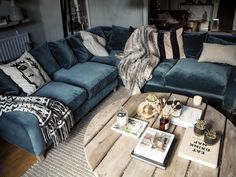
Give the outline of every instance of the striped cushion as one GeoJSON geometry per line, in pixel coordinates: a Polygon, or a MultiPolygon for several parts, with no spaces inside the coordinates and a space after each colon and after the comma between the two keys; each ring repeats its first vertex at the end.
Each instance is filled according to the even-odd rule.
{"type": "Polygon", "coordinates": [[[180,29],[167,32],[159,32],[157,35],[158,41],[158,45],[160,52],[161,58],[171,59],[175,59],[186,58],[184,53],[183,40],[182,36],[183,30],[183,28],[180,28],[180,29]]]}

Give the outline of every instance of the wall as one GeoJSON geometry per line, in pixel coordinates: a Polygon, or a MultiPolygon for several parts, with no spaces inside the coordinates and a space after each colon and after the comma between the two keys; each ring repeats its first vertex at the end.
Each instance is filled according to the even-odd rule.
{"type": "Polygon", "coordinates": [[[61,11],[60,4],[60,0],[39,0],[39,7],[41,15],[41,19],[43,23],[43,27],[47,42],[48,41],[55,41],[63,38],[63,29],[61,11]]]}
{"type": "MultiPolygon", "coordinates": [[[[20,33],[25,32],[29,32],[32,40],[34,43],[35,48],[46,41],[54,41],[63,38],[63,29],[62,22],[60,5],[60,1],[58,0],[23,0],[25,1],[18,2],[17,5],[23,9],[27,14],[31,20],[31,22],[27,24],[21,25],[13,28],[9,28],[2,30],[0,30],[0,39],[3,38],[14,35],[16,35],[16,30],[20,33]]],[[[8,15],[10,10],[10,6],[9,1],[2,0],[0,6],[0,16],[6,16],[8,15]]]]}
{"type": "Polygon", "coordinates": [[[93,27],[99,25],[108,25],[106,26],[116,25],[128,27],[131,26],[140,26],[146,24],[147,24],[147,14],[148,16],[147,7],[147,0],[111,0],[87,0],[90,18],[90,23],[92,28],[93,27]]]}
{"type": "MultiPolygon", "coordinates": [[[[34,42],[34,46],[37,46],[41,44],[46,40],[44,32],[43,25],[41,19],[40,11],[38,7],[38,0],[25,0],[20,3],[18,3],[18,6],[22,8],[23,10],[27,12],[27,14],[32,20],[32,22],[12,28],[2,29],[0,31],[0,39],[3,38],[5,38],[9,36],[16,35],[16,29],[19,33],[28,32],[29,32],[32,40],[34,42]]],[[[2,0],[0,6],[0,16],[6,16],[8,15],[10,10],[9,5],[9,1],[2,0]]]]}
{"type": "Polygon", "coordinates": [[[234,19],[233,26],[233,30],[236,31],[236,9],[235,11],[234,19]]]}

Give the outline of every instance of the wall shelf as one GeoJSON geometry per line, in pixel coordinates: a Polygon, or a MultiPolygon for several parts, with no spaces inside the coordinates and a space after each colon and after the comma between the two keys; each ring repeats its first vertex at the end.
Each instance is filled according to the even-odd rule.
{"type": "Polygon", "coordinates": [[[0,26],[0,30],[3,29],[17,26],[23,24],[24,24],[28,23],[32,20],[28,18],[26,19],[25,19],[21,21],[13,22],[9,22],[5,25],[0,26]]]}

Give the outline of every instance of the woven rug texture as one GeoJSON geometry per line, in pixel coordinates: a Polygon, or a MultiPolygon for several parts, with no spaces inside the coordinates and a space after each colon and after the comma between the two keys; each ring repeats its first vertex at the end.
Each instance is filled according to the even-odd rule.
{"type": "Polygon", "coordinates": [[[23,177],[94,177],[94,176],[89,167],[85,158],[83,142],[84,140],[84,135],[87,126],[91,119],[102,109],[106,106],[115,101],[123,98],[128,96],[128,94],[124,87],[120,87],[116,92],[113,92],[102,101],[99,105],[94,108],[79,122],[74,126],[70,134],[70,136],[66,141],[62,142],[59,146],[54,148],[50,148],[48,152],[44,161],[35,163],[31,168],[27,170],[23,177]]]}

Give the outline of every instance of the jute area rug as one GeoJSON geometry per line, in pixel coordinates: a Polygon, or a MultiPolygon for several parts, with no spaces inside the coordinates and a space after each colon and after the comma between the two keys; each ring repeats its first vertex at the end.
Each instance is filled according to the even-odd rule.
{"type": "Polygon", "coordinates": [[[115,101],[123,98],[128,96],[128,94],[124,87],[120,87],[116,92],[113,92],[107,97],[97,106],[78,123],[74,126],[70,134],[70,136],[66,141],[62,142],[59,146],[55,148],[51,148],[47,154],[46,159],[33,165],[23,176],[26,177],[94,177],[94,176],[89,167],[85,158],[83,143],[84,138],[84,134],[87,126],[91,119],[102,109],[106,106],[115,101]]]}

